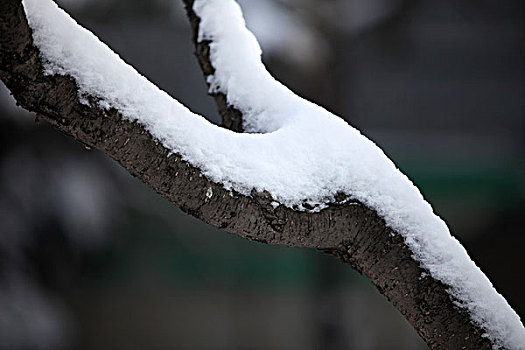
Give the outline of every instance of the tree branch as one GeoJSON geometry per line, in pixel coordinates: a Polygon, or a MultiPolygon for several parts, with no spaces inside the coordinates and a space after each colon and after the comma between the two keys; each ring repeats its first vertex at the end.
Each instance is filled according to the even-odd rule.
{"type": "MultiPolygon", "coordinates": [[[[195,55],[198,61],[204,76],[207,85],[210,85],[206,79],[216,71],[212,64],[210,58],[210,41],[207,40],[199,41],[198,36],[200,19],[193,10],[193,6],[194,0],[183,0],[192,30],[192,37],[195,47],[195,55]]],[[[235,107],[228,103],[226,95],[220,92],[209,93],[214,99],[219,113],[222,119],[222,126],[231,130],[238,132],[243,132],[243,125],[242,112],[235,108],[235,107]]]]}
{"type": "MultiPolygon", "coordinates": [[[[423,270],[401,235],[392,231],[375,211],[356,201],[334,202],[318,213],[296,211],[281,205],[274,209],[270,193],[252,191],[251,197],[225,190],[221,184],[214,183],[203,176],[201,170],[182,160],[182,156],[167,149],[140,124],[124,119],[118,109],[104,110],[97,105],[95,96],[88,96],[89,105],[82,103],[77,82],[71,76],[45,75],[39,51],[33,44],[29,27],[20,0],[0,0],[0,77],[23,108],[38,113],[56,128],[83,143],[101,150],[116,161],[128,171],[187,213],[228,232],[258,242],[288,246],[316,248],[335,256],[361,273],[365,274],[405,317],[430,347],[448,349],[491,349],[493,345],[489,339],[483,336],[484,330],[474,324],[468,311],[455,305],[455,301],[447,291],[449,287],[430,276],[423,277],[423,270]]],[[[213,67],[209,59],[209,43],[197,41],[199,19],[191,10],[192,0],[185,0],[193,28],[198,58],[205,75],[213,74],[213,67]]],[[[225,95],[217,94],[215,98],[226,127],[236,130],[242,130],[242,113],[228,106],[225,95]]]]}

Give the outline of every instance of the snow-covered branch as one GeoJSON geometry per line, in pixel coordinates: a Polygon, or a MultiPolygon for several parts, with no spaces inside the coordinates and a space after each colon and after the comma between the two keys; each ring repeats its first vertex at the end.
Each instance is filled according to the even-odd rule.
{"type": "Polygon", "coordinates": [[[210,87],[230,128],[251,133],[238,133],[214,125],[191,111],[143,77],[91,33],[80,26],[50,0],[23,0],[23,9],[20,0],[0,0],[0,76],[22,106],[40,114],[62,131],[91,146],[98,148],[116,160],[130,172],[187,212],[211,224],[243,237],[267,243],[316,248],[333,254],[367,275],[404,315],[431,347],[480,349],[491,348],[521,349],[525,343],[525,331],[518,316],[497,292],[418,191],[377,146],[344,121],[320,107],[297,96],[269,74],[260,60],[261,51],[255,38],[245,27],[240,8],[233,0],[186,0],[190,19],[194,27],[198,56],[210,87]]]}

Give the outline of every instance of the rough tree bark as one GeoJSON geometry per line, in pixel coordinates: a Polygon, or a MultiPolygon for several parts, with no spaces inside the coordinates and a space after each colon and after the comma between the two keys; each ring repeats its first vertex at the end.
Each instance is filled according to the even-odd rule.
{"type": "MultiPolygon", "coordinates": [[[[358,202],[334,203],[318,213],[299,212],[282,206],[273,209],[271,194],[252,192],[251,197],[228,192],[219,184],[214,183],[202,176],[199,169],[183,161],[179,154],[172,154],[157,141],[139,124],[124,120],[117,110],[106,111],[99,108],[94,98],[90,97],[91,106],[80,103],[76,81],[69,76],[44,75],[38,49],[33,45],[31,32],[20,0],[0,0],[0,77],[22,107],[36,113],[64,133],[91,147],[99,149],[115,160],[128,171],[187,213],[228,232],[258,242],[288,246],[314,248],[333,255],[368,277],[378,289],[405,317],[431,348],[454,349],[492,349],[492,342],[482,336],[483,330],[474,324],[466,310],[457,307],[446,290],[447,286],[429,276],[421,278],[423,271],[400,235],[390,229],[375,211],[358,202]],[[210,188],[214,196],[205,196],[210,188]]],[[[190,8],[194,0],[184,0],[193,29],[197,57],[205,75],[211,74],[213,69],[208,56],[209,49],[208,42],[197,43],[196,36],[200,20],[190,8]]],[[[217,94],[215,98],[225,127],[238,131],[242,130],[242,113],[228,106],[225,95],[217,94]]]]}

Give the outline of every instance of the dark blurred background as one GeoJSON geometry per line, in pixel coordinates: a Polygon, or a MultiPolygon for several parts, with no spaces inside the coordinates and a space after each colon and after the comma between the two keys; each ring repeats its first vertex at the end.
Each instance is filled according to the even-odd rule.
{"type": "MultiPolygon", "coordinates": [[[[98,151],[91,151],[43,123],[35,123],[33,115],[16,107],[4,85],[0,86],[0,350],[65,349],[425,349],[425,345],[397,311],[376,291],[369,281],[335,259],[314,251],[268,246],[247,241],[212,228],[184,214],[131,176],[98,151]]],[[[521,316],[525,316],[525,275],[523,219],[525,204],[524,156],[525,106],[524,2],[520,0],[272,0],[241,1],[249,26],[260,39],[268,69],[293,90],[339,114],[377,143],[415,182],[498,289],[521,316]]],[[[218,123],[218,117],[195,59],[188,24],[178,0],[63,0],[58,2],[143,74],[195,111],[218,123]]]]}

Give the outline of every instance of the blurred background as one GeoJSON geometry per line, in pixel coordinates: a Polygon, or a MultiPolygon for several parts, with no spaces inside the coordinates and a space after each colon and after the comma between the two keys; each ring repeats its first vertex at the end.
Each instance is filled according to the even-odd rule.
{"type": "MultiPolygon", "coordinates": [[[[314,251],[261,245],[218,231],[182,213],[98,151],[90,151],[16,106],[4,85],[0,88],[0,350],[81,349],[425,349],[424,343],[398,313],[366,279],[333,258],[314,251]]],[[[525,238],[522,221],[525,207],[525,122],[525,40],[524,2],[520,0],[265,0],[241,1],[248,24],[260,40],[268,70],[295,91],[342,116],[378,144],[419,187],[479,265],[522,318],[525,314],[525,238]]],[[[194,57],[189,25],[178,0],[60,0],[60,4],[148,78],[195,111],[219,124],[219,119],[194,57]]]]}

